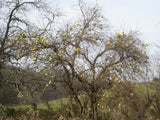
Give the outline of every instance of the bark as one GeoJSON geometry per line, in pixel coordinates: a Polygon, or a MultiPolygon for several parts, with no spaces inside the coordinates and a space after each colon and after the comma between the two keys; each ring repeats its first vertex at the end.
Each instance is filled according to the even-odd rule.
{"type": "Polygon", "coordinates": [[[96,103],[91,103],[92,112],[93,116],[92,115],[93,119],[93,120],[97,120],[97,107],[96,103]]]}

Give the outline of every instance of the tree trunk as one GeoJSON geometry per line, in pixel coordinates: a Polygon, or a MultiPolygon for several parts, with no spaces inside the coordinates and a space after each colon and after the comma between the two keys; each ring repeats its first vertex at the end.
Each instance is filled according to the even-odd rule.
{"type": "Polygon", "coordinates": [[[97,107],[96,103],[92,101],[91,103],[91,107],[93,116],[92,115],[93,119],[93,120],[97,120],[97,107]]]}
{"type": "Polygon", "coordinates": [[[69,104],[70,110],[69,110],[72,118],[76,117],[75,116],[72,105],[73,105],[71,95],[69,97],[69,104]]]}
{"type": "MultiPolygon", "coordinates": [[[[74,91],[73,87],[70,85],[69,88],[70,92],[69,90],[70,94],[70,96],[73,96],[74,99],[77,104],[79,104],[81,111],[81,116],[82,120],[85,120],[85,111],[83,106],[79,98],[78,97],[78,96],[74,91]]],[[[73,98],[71,98],[71,99],[72,99],[73,98]]]]}
{"type": "Polygon", "coordinates": [[[81,107],[81,116],[82,120],[85,120],[85,111],[83,107],[81,107]]]}

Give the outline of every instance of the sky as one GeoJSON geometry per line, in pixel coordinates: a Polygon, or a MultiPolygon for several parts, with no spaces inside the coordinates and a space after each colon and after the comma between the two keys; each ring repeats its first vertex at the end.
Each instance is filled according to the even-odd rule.
{"type": "MultiPolygon", "coordinates": [[[[103,15],[107,18],[112,27],[112,28],[115,32],[119,32],[123,31],[127,32],[131,30],[139,31],[141,34],[140,38],[144,41],[144,42],[149,44],[149,52],[152,54],[156,51],[160,50],[156,48],[155,45],[156,44],[160,46],[160,0],[97,0],[97,2],[102,9],[102,11],[103,15]]],[[[75,5],[77,1],[75,0],[58,0],[58,6],[66,17],[68,19],[74,19],[76,16],[77,18],[76,10],[74,9],[74,5],[75,5]]],[[[96,0],[89,0],[90,2],[94,1],[93,2],[96,0]]]]}
{"type": "MultiPolygon", "coordinates": [[[[149,53],[153,54],[158,51],[160,51],[155,45],[156,43],[159,47],[160,45],[160,0],[92,0],[88,0],[89,2],[94,4],[97,1],[98,4],[101,8],[103,16],[105,16],[108,20],[111,26],[112,26],[112,30],[116,32],[123,32],[121,31],[127,32],[131,30],[135,31],[139,31],[141,34],[140,38],[146,43],[150,44],[149,45],[148,49],[149,53]]],[[[70,19],[74,21],[74,19],[78,17],[77,10],[75,6],[78,0],[48,0],[48,1],[56,3],[56,7],[60,8],[61,13],[65,16],[64,22],[65,20],[70,21],[70,19]]],[[[0,2],[1,4],[1,0],[0,0],[0,2]]]]}

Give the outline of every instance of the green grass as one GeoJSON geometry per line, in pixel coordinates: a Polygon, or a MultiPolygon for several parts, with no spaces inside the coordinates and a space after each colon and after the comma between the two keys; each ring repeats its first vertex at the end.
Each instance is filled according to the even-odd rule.
{"type": "Polygon", "coordinates": [[[147,93],[147,90],[151,96],[153,94],[157,91],[156,90],[155,85],[160,85],[160,82],[151,82],[149,83],[145,83],[137,84],[135,89],[137,92],[141,92],[145,94],[147,93]]]}
{"type": "MultiPolygon", "coordinates": [[[[63,99],[52,100],[54,101],[49,101],[48,103],[50,107],[50,108],[55,109],[60,108],[62,106],[67,104],[68,102],[68,98],[61,98],[63,99]]],[[[11,107],[15,109],[15,110],[22,109],[32,109],[32,105],[18,105],[11,107]]],[[[37,109],[48,109],[47,104],[45,103],[41,103],[37,104],[37,109]]]]}

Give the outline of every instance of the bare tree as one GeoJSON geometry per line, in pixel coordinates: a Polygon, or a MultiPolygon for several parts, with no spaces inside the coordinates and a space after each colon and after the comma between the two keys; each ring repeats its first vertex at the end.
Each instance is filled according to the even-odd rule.
{"type": "Polygon", "coordinates": [[[150,68],[151,66],[152,79],[154,79],[154,81],[159,81],[160,79],[160,56],[159,58],[160,54],[158,53],[154,54],[151,58],[151,62],[150,65],[151,63],[150,68]]]}
{"type": "Polygon", "coordinates": [[[14,38],[13,40],[13,36],[16,34],[23,34],[24,38],[26,36],[25,34],[29,31],[35,26],[34,23],[31,22],[31,19],[27,19],[28,15],[31,14],[30,11],[37,10],[41,11],[42,15],[45,13],[46,15],[51,16],[49,20],[49,16],[48,18],[48,22],[46,26],[45,27],[46,30],[52,22],[53,24],[54,16],[55,18],[54,10],[51,10],[49,6],[44,2],[40,0],[29,1],[25,0],[5,0],[0,3],[3,5],[1,9],[1,27],[0,32],[1,30],[0,39],[0,56],[1,60],[0,65],[1,67],[4,62],[14,62],[10,60],[13,59],[17,59],[17,57],[15,54],[15,48],[16,50],[15,42],[16,42],[14,38]]]}
{"type": "MultiPolygon", "coordinates": [[[[20,63],[19,59],[20,60],[25,57],[21,53],[21,56],[17,54],[18,46],[21,45],[17,43],[20,41],[16,41],[18,35],[21,36],[19,39],[23,40],[29,36],[30,31],[32,31],[35,27],[35,26],[39,27],[35,22],[34,24],[33,18],[30,18],[34,16],[30,15],[35,12],[36,13],[42,15],[38,18],[45,21],[43,21],[44,25],[40,27],[45,31],[49,31],[51,28],[51,26],[54,22],[55,18],[58,14],[56,12],[56,6],[55,8],[49,4],[45,1],[41,0],[2,0],[0,3],[1,6],[0,11],[0,24],[1,22],[0,29],[0,82],[1,90],[3,85],[5,90],[7,84],[13,84],[22,85],[22,82],[21,77],[24,78],[23,74],[21,74],[22,76],[18,78],[20,80],[15,80],[16,76],[15,76],[11,79],[7,79],[8,75],[7,77],[4,73],[5,68],[6,69],[10,69],[9,65],[10,66],[13,65],[17,67],[20,63]]],[[[35,38],[35,36],[33,35],[29,37],[35,38]]],[[[15,68],[15,72],[17,71],[15,68]]],[[[10,75],[10,73],[7,74],[10,75]]]]}
{"type": "Polygon", "coordinates": [[[48,33],[41,35],[40,33],[44,31],[35,31],[33,34],[37,35],[37,39],[25,38],[25,42],[19,38],[22,36],[20,34],[17,39],[21,45],[19,45],[19,53],[24,52],[22,53],[26,55],[29,51],[30,57],[33,61],[35,66],[49,79],[49,83],[45,86],[47,87],[51,84],[52,80],[56,82],[54,78],[56,76],[53,71],[59,70],[65,73],[61,82],[65,83],[68,88],[70,95],[79,105],[81,109],[81,115],[82,119],[85,119],[85,113],[87,109],[86,105],[79,96],[80,94],[84,94],[89,100],[90,107],[92,111],[93,120],[97,120],[97,105],[99,101],[103,94],[103,89],[108,85],[110,80],[113,79],[112,75],[115,74],[114,81],[116,82],[120,82],[119,77],[123,80],[129,80],[131,75],[135,79],[139,79],[139,75],[143,74],[141,67],[148,63],[148,58],[146,54],[145,49],[147,45],[141,42],[138,37],[137,32],[131,32],[127,34],[123,33],[119,33],[109,34],[109,26],[106,20],[99,10],[98,5],[92,6],[88,6],[80,0],[78,5],[80,9],[82,17],[80,17],[76,24],[69,23],[55,33],[48,33]],[[27,48],[22,45],[28,46],[27,48]]]}

